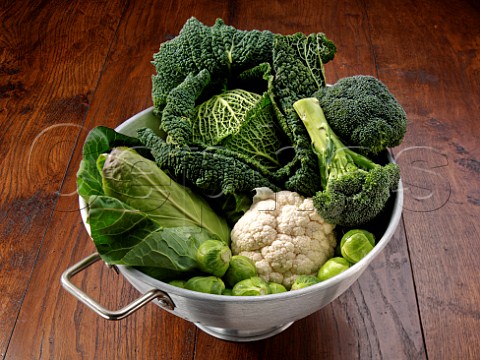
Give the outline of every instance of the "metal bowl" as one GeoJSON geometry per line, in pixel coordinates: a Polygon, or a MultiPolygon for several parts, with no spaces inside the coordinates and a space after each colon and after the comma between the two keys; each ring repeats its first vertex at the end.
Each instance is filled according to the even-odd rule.
{"type": "MultiPolygon", "coordinates": [[[[195,324],[198,328],[215,337],[226,340],[241,342],[264,339],[279,333],[289,327],[292,323],[317,311],[334,300],[351,286],[361,275],[367,267],[386,246],[394,234],[401,217],[403,196],[401,180],[398,189],[393,195],[388,207],[388,213],[382,226],[383,234],[372,251],[360,261],[342,273],[330,279],[303,289],[277,294],[249,297],[238,297],[200,293],[176,287],[155,279],[131,267],[116,266],[121,273],[143,296],[122,309],[114,311],[105,309],[72,283],[70,278],[100,258],[98,254],[94,254],[66,270],[62,277],[62,285],[71,293],[100,315],[108,319],[117,320],[125,317],[150,301],[179,317],[195,324]]],[[[135,115],[116,128],[118,132],[135,137],[137,128],[144,127],[158,129],[159,121],[152,113],[152,107],[135,115]]],[[[87,214],[85,201],[80,197],[80,206],[82,218],[88,232],[89,227],[86,221],[87,214]]],[[[393,162],[393,158],[388,153],[388,161],[393,162]]]]}

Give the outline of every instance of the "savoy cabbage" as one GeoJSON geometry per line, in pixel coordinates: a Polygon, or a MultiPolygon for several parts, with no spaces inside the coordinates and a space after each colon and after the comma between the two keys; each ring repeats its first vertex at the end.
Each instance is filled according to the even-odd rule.
{"type": "Polygon", "coordinates": [[[162,44],[152,60],[157,73],[152,77],[152,96],[155,114],[161,119],[161,130],[167,134],[165,139],[158,138],[152,145],[152,137],[142,133],[139,138],[146,146],[155,148],[154,156],[159,166],[183,178],[199,192],[210,192],[214,189],[222,191],[226,195],[250,195],[254,187],[264,183],[272,188],[285,188],[309,196],[314,194],[319,184],[317,162],[310,145],[310,139],[292,105],[299,98],[310,96],[326,85],[323,64],[332,60],[336,51],[335,45],[322,33],[306,35],[302,33],[287,35],[275,34],[269,31],[249,30],[240,30],[225,24],[220,18],[210,27],[192,17],[187,21],[177,37],[162,44]]]}

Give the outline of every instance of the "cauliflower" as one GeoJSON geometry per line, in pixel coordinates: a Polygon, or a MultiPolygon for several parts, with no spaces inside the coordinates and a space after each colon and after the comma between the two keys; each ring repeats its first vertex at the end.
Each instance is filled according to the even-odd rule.
{"type": "Polygon", "coordinates": [[[336,240],[333,232],[335,225],[325,222],[317,212],[311,198],[305,198],[296,192],[286,191],[274,192],[267,188],[258,188],[251,207],[238,221],[233,228],[231,234],[231,245],[233,254],[247,256],[255,262],[258,274],[264,280],[279,283],[290,289],[296,275],[316,275],[319,269],[327,260],[333,256],[336,240]]]}

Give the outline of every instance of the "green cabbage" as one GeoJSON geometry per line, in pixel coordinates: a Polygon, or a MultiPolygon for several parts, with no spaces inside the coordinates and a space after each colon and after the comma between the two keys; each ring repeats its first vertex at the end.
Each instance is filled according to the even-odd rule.
{"type": "Polygon", "coordinates": [[[123,146],[115,147],[105,154],[112,143],[120,143],[124,145],[137,144],[136,140],[119,134],[108,128],[101,127],[93,129],[85,142],[84,150],[89,152],[88,156],[84,156],[77,177],[78,184],[94,184],[94,186],[83,186],[81,195],[87,201],[87,220],[90,226],[91,236],[99,253],[107,264],[118,264],[139,267],[146,272],[160,278],[186,273],[190,273],[199,269],[196,253],[201,244],[210,239],[216,239],[228,246],[230,239],[230,229],[224,218],[218,216],[204,199],[187,188],[175,182],[151,160],[139,154],[135,149],[123,146]]]}
{"type": "Polygon", "coordinates": [[[163,227],[202,227],[215,238],[228,244],[229,238],[229,229],[223,218],[216,215],[204,199],[187,188],[175,182],[152,161],[141,156],[134,150],[130,148],[114,148],[106,157],[102,170],[103,187],[105,195],[113,197],[142,212],[144,216],[163,227]]]}
{"type": "Polygon", "coordinates": [[[235,89],[226,91],[213,97],[196,107],[196,115],[193,120],[192,128],[193,138],[193,143],[203,146],[217,146],[222,147],[233,156],[237,156],[244,161],[255,166],[261,167],[268,171],[278,168],[280,164],[277,153],[282,146],[281,137],[275,124],[275,113],[270,99],[267,95],[262,96],[242,89],[235,89]]]}
{"type": "Polygon", "coordinates": [[[235,89],[215,95],[200,105],[196,107],[196,113],[192,123],[194,141],[205,144],[216,145],[229,135],[238,133],[250,110],[255,107],[256,103],[260,100],[261,96],[255,93],[240,89],[235,89]]]}
{"type": "Polygon", "coordinates": [[[165,139],[146,144],[153,138],[139,138],[147,147],[154,146],[156,150],[154,156],[158,166],[176,175],[181,172],[198,193],[220,195],[219,191],[226,195],[242,196],[251,195],[251,191],[261,183],[311,196],[318,190],[319,179],[316,159],[311,148],[308,135],[292,106],[293,102],[306,96],[311,96],[326,84],[323,64],[333,59],[336,49],[335,44],[322,33],[306,35],[302,33],[289,35],[275,34],[269,31],[241,30],[227,25],[219,18],[213,26],[208,26],[191,17],[176,37],[161,44],[158,52],[154,54],[152,63],[156,71],[152,78],[152,97],[155,115],[160,119],[160,129],[167,135],[165,139]],[[209,162],[209,170],[205,170],[205,162],[209,162]]]}

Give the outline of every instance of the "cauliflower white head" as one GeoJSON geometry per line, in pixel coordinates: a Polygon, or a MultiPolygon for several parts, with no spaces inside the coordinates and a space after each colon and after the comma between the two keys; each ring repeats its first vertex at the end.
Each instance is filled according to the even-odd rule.
{"type": "Polygon", "coordinates": [[[333,256],[336,240],[333,232],[335,225],[325,222],[315,209],[311,198],[306,198],[295,192],[287,191],[274,192],[266,188],[259,188],[253,199],[253,203],[251,207],[239,220],[232,229],[231,236],[231,247],[234,254],[247,256],[255,262],[258,275],[267,281],[271,281],[282,284],[288,288],[293,284],[296,275],[316,275],[319,269],[327,260],[333,256]]]}

